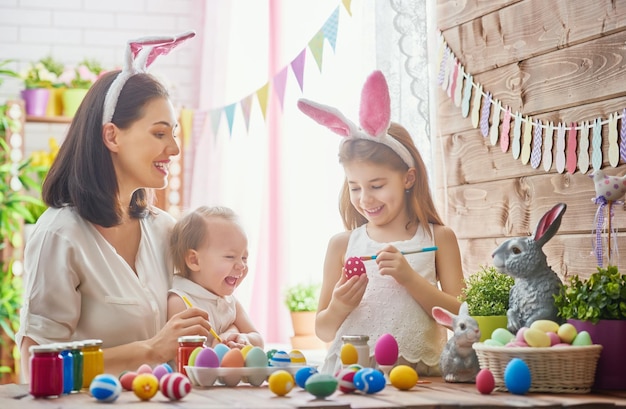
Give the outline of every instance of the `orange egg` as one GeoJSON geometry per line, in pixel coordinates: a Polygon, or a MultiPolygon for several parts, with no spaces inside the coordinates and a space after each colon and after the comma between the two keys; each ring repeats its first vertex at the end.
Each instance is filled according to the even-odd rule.
{"type": "Polygon", "coordinates": [[[221,361],[221,366],[224,367],[236,368],[237,367],[244,367],[245,361],[240,349],[235,348],[228,351],[223,357],[221,361]]]}

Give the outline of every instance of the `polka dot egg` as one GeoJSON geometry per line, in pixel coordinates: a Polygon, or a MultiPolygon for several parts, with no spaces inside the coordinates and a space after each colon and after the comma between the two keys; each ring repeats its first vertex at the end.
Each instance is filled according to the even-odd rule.
{"type": "Polygon", "coordinates": [[[356,388],[361,391],[365,393],[370,394],[376,393],[384,389],[386,382],[384,375],[381,371],[371,368],[364,368],[355,373],[354,379],[354,383],[356,388]]]}
{"type": "Polygon", "coordinates": [[[101,402],[113,402],[118,398],[121,392],[122,388],[120,381],[114,375],[106,374],[98,374],[92,381],[89,388],[91,395],[97,400],[101,402]]]}
{"type": "Polygon", "coordinates": [[[351,278],[353,276],[358,276],[366,273],[365,265],[362,260],[358,257],[351,257],[346,260],[344,267],[344,273],[347,278],[351,278]]]}

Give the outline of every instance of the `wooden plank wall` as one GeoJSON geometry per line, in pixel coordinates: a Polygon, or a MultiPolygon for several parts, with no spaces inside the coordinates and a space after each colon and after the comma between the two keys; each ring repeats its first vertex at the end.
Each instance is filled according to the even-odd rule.
{"type": "MultiPolygon", "coordinates": [[[[515,113],[556,124],[609,119],[609,114],[620,113],[626,106],[626,0],[455,0],[437,0],[437,25],[450,48],[473,80],[515,113]]],[[[478,271],[480,265],[491,264],[492,251],[508,237],[532,235],[540,217],[556,203],[563,202],[568,205],[558,234],[543,247],[550,265],[562,277],[575,274],[585,277],[596,271],[597,262],[592,253],[594,219],[597,207],[592,201],[596,193],[591,178],[592,168],[584,175],[578,168],[573,174],[556,172],[554,153],[552,168],[546,173],[542,162],[537,170],[513,158],[510,147],[506,153],[482,136],[479,128],[474,128],[470,116],[464,118],[460,109],[440,87],[438,93],[434,162],[435,195],[446,221],[457,233],[463,257],[464,275],[478,271]]],[[[618,228],[618,248],[623,254],[614,261],[622,272],[626,272],[626,206],[614,206],[613,225],[618,228]]],[[[608,163],[608,125],[603,125],[603,170],[607,175],[626,175],[626,162],[613,167],[608,163]]]]}

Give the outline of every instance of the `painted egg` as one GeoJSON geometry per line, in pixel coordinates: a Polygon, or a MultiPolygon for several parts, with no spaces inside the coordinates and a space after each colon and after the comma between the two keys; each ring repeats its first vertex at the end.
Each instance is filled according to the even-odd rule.
{"type": "Polygon", "coordinates": [[[197,354],[195,358],[194,366],[200,367],[211,368],[215,368],[220,366],[220,361],[218,355],[212,348],[208,347],[206,348],[202,348],[197,354]]]}
{"type": "Polygon", "coordinates": [[[266,352],[268,363],[268,365],[273,355],[277,352],[279,352],[275,349],[271,349],[266,352]]]}
{"type": "Polygon", "coordinates": [[[134,378],[132,385],[132,389],[135,395],[142,400],[149,400],[158,392],[159,388],[159,382],[156,377],[152,374],[144,373],[140,373],[134,378]]]}
{"type": "Polygon", "coordinates": [[[503,345],[502,343],[496,340],[489,338],[484,341],[484,345],[489,346],[502,347],[503,345]]]}
{"type": "Polygon", "coordinates": [[[514,358],[505,366],[504,377],[504,382],[506,387],[511,393],[521,395],[526,394],[530,388],[531,384],[531,373],[527,364],[522,359],[514,358]]]}
{"type": "Polygon", "coordinates": [[[267,357],[265,351],[261,348],[255,346],[249,350],[245,358],[245,367],[267,367],[268,365],[267,357]]]}
{"type": "Polygon", "coordinates": [[[493,331],[491,335],[491,339],[499,342],[503,345],[504,345],[510,342],[514,339],[515,339],[515,335],[511,333],[511,332],[504,328],[498,328],[493,331]]]}
{"type": "Polygon", "coordinates": [[[516,335],[516,339],[517,341],[526,342],[524,339],[523,335],[524,333],[528,328],[529,327],[522,327],[517,331],[516,335]]]}
{"type": "Polygon", "coordinates": [[[355,373],[354,379],[354,383],[356,388],[361,391],[365,393],[370,394],[376,393],[384,389],[386,382],[384,375],[381,371],[371,368],[364,368],[355,373]]]}
{"type": "Polygon", "coordinates": [[[399,351],[398,344],[395,338],[390,334],[384,334],[377,340],[374,353],[376,361],[380,365],[394,365],[397,360],[399,351]]]}
{"type": "Polygon", "coordinates": [[[363,368],[360,364],[354,363],[356,364],[349,365],[345,368],[348,369],[350,369],[356,372],[361,369],[363,369],[363,368]]]}
{"type": "Polygon", "coordinates": [[[559,328],[557,332],[561,341],[561,342],[571,344],[576,337],[578,332],[576,328],[570,323],[563,323],[559,328]]]}
{"type": "Polygon", "coordinates": [[[142,364],[137,370],[136,372],[139,374],[146,373],[152,374],[153,372],[151,366],[147,364],[142,364]]]}
{"type": "Polygon", "coordinates": [[[556,333],[557,332],[559,328],[559,324],[551,320],[547,320],[543,319],[544,320],[536,320],[531,323],[530,328],[539,330],[548,333],[548,332],[552,332],[556,333]]]}
{"type": "Polygon", "coordinates": [[[199,346],[192,350],[192,351],[189,356],[187,363],[188,366],[196,366],[196,361],[198,354],[205,348],[203,347],[199,346]]]}
{"type": "Polygon", "coordinates": [[[217,343],[213,348],[219,359],[221,365],[221,362],[224,356],[230,349],[229,347],[222,343],[217,343]]]}
{"type": "Polygon", "coordinates": [[[253,345],[248,344],[241,348],[241,352],[244,359],[244,361],[246,357],[248,352],[253,348],[253,345]]]}
{"type": "Polygon", "coordinates": [[[172,373],[173,371],[170,365],[166,363],[162,364],[160,364],[155,367],[152,372],[159,380],[165,375],[169,373],[172,373]]]}
{"type": "Polygon", "coordinates": [[[127,371],[121,375],[119,379],[122,387],[124,390],[131,391],[132,389],[132,385],[133,381],[138,374],[136,372],[132,371],[127,371]]]}
{"type": "Polygon", "coordinates": [[[355,391],[356,387],[354,384],[354,377],[357,372],[349,368],[345,368],[338,371],[338,372],[335,376],[338,381],[338,388],[341,392],[346,393],[351,393],[355,391]]]}
{"type": "Polygon", "coordinates": [[[121,383],[116,376],[108,374],[100,374],[95,376],[90,385],[89,390],[92,396],[97,400],[101,402],[113,402],[118,398],[122,390],[121,383]]]}
{"type": "Polygon", "coordinates": [[[318,398],[323,398],[327,397],[331,395],[337,390],[338,385],[338,381],[333,375],[327,374],[317,373],[309,377],[305,384],[305,390],[311,394],[318,398]]]}
{"type": "Polygon", "coordinates": [[[284,351],[276,351],[278,352],[274,353],[269,362],[270,366],[277,367],[285,367],[290,366],[291,362],[291,359],[288,353],[284,351]]]}
{"type": "Polygon", "coordinates": [[[476,377],[476,387],[478,391],[482,394],[490,394],[494,390],[495,386],[495,380],[493,375],[491,371],[486,368],[482,368],[478,373],[476,377]]]}
{"type": "Polygon", "coordinates": [[[306,365],[306,359],[303,353],[299,350],[291,350],[289,354],[291,364],[296,365],[306,365]]]}
{"type": "Polygon", "coordinates": [[[586,331],[580,331],[576,336],[572,342],[571,346],[585,346],[592,345],[592,340],[590,334],[586,331]]]}
{"type": "Polygon", "coordinates": [[[350,365],[354,364],[358,362],[358,352],[356,348],[352,343],[346,343],[342,345],[340,353],[340,358],[343,365],[350,365]]]}
{"type": "Polygon", "coordinates": [[[192,388],[191,383],[187,377],[181,373],[170,373],[166,374],[160,379],[159,386],[161,393],[170,400],[173,401],[179,400],[183,398],[188,394],[189,394],[192,388]]]}
{"type": "Polygon", "coordinates": [[[358,276],[362,274],[366,273],[365,265],[362,260],[358,257],[351,257],[346,260],[344,267],[344,272],[345,276],[349,279],[353,276],[358,276]]]}
{"type": "Polygon", "coordinates": [[[232,368],[237,367],[244,367],[244,359],[240,349],[235,348],[228,351],[223,357],[221,361],[221,367],[230,367],[232,368]]]}
{"type": "Polygon", "coordinates": [[[551,345],[549,336],[544,332],[540,330],[532,328],[528,328],[524,333],[524,339],[529,346],[534,347],[548,347],[551,345]]]}
{"type": "Polygon", "coordinates": [[[304,389],[305,388],[305,384],[309,377],[313,375],[314,374],[319,373],[317,369],[313,367],[304,367],[297,370],[294,377],[296,383],[299,387],[304,389]]]}
{"type": "Polygon", "coordinates": [[[407,365],[396,365],[389,373],[389,380],[391,384],[395,387],[400,390],[408,390],[414,387],[417,383],[418,379],[418,375],[414,368],[407,365]]]}
{"type": "Polygon", "coordinates": [[[550,340],[550,346],[553,346],[561,342],[561,340],[557,333],[553,332],[548,332],[545,334],[547,334],[550,340]]]}
{"type": "Polygon", "coordinates": [[[279,396],[283,396],[290,392],[293,388],[295,382],[293,376],[288,371],[284,370],[278,370],[269,375],[268,381],[268,386],[271,391],[275,394],[279,396]]]}

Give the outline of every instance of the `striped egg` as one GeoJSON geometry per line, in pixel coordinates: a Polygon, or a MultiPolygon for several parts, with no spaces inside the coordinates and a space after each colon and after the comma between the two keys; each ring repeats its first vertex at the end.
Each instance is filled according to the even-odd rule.
{"type": "Polygon", "coordinates": [[[346,369],[342,369],[337,373],[335,377],[337,378],[338,382],[338,388],[341,392],[346,393],[351,393],[355,391],[356,387],[353,382],[356,371],[351,369],[347,368],[346,369]]]}
{"type": "Polygon", "coordinates": [[[286,367],[290,366],[291,362],[291,358],[287,352],[281,350],[273,354],[269,362],[270,366],[277,367],[286,367]]]}
{"type": "Polygon", "coordinates": [[[163,376],[160,381],[159,386],[161,393],[170,400],[173,401],[179,400],[183,398],[188,394],[189,394],[192,388],[190,381],[186,376],[177,372],[175,373],[170,373],[163,376]]]}
{"type": "Polygon", "coordinates": [[[92,396],[97,400],[101,402],[113,402],[119,397],[122,389],[120,381],[114,375],[106,374],[99,374],[94,378],[90,384],[89,390],[92,396]]]}
{"type": "Polygon", "coordinates": [[[293,350],[289,353],[291,365],[292,364],[296,366],[305,365],[306,365],[306,359],[303,353],[299,350],[293,350]]]}

